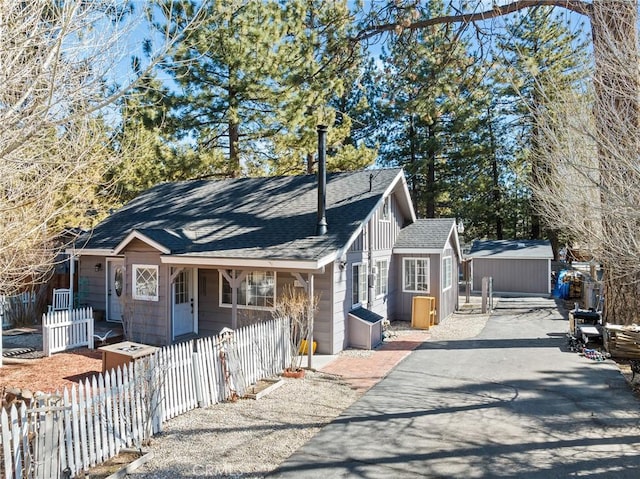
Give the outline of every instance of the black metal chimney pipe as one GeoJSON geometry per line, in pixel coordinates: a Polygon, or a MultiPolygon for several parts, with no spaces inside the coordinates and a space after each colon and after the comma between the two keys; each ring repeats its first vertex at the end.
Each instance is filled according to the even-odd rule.
{"type": "Polygon", "coordinates": [[[327,125],[317,125],[318,141],[318,196],[317,217],[316,236],[326,235],[327,231],[326,210],[326,143],[327,125]]]}

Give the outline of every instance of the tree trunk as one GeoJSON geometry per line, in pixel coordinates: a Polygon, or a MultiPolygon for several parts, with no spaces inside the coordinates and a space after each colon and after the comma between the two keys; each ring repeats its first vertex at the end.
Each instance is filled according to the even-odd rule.
{"type": "Polygon", "coordinates": [[[595,115],[597,124],[599,167],[601,182],[602,226],[605,243],[602,248],[602,260],[604,268],[605,302],[604,321],[616,324],[629,324],[637,322],[640,300],[639,290],[640,274],[628,267],[629,259],[621,256],[624,246],[634,243],[637,229],[621,228],[620,223],[624,219],[625,212],[621,210],[620,198],[625,198],[629,205],[634,203],[637,208],[637,194],[627,187],[639,184],[638,172],[628,166],[634,164],[638,157],[638,113],[640,88],[638,74],[637,1],[595,0],[593,4],[592,24],[594,53],[596,70],[594,79],[596,95],[595,115]]]}
{"type": "Polygon", "coordinates": [[[427,155],[427,176],[425,188],[426,192],[426,218],[435,218],[436,202],[437,197],[436,190],[436,177],[435,173],[436,167],[436,150],[433,145],[435,134],[435,128],[433,125],[429,125],[428,129],[429,143],[429,147],[427,155]]]}
{"type": "Polygon", "coordinates": [[[503,210],[500,186],[499,181],[499,173],[496,140],[493,128],[493,113],[490,106],[488,112],[488,120],[490,140],[492,174],[492,189],[493,209],[495,216],[495,231],[497,240],[503,240],[503,210]]]}
{"type": "Polygon", "coordinates": [[[239,137],[239,123],[230,121],[228,126],[229,130],[229,175],[233,178],[238,177],[240,172],[240,161],[238,149],[239,137]]]}
{"type": "Polygon", "coordinates": [[[314,153],[308,153],[306,157],[306,173],[308,174],[312,174],[314,173],[315,155],[314,153]]]}
{"type": "Polygon", "coordinates": [[[410,150],[410,171],[412,176],[410,184],[412,188],[410,192],[416,213],[420,216],[417,179],[418,175],[418,169],[416,149],[416,131],[415,129],[413,115],[411,115],[410,120],[409,134],[410,150]]]}

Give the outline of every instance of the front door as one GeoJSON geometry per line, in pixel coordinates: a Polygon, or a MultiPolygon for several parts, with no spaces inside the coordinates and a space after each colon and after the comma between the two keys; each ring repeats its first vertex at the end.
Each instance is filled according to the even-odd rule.
{"type": "Polygon", "coordinates": [[[107,321],[122,321],[122,307],[121,303],[124,285],[124,271],[123,260],[117,259],[119,260],[107,260],[107,273],[108,277],[107,282],[107,308],[108,306],[107,317],[107,321]]]}
{"type": "Polygon", "coordinates": [[[193,276],[194,270],[189,268],[183,268],[176,276],[172,287],[173,307],[173,332],[174,338],[178,336],[194,332],[194,285],[193,276]]]}

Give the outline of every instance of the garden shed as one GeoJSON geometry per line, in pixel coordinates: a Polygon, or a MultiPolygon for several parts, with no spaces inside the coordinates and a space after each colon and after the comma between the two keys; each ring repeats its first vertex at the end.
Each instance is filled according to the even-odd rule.
{"type": "Polygon", "coordinates": [[[549,295],[551,291],[551,262],[553,258],[553,252],[550,242],[545,240],[475,240],[468,255],[472,259],[471,263],[472,279],[472,291],[477,292],[481,291],[483,277],[493,277],[493,293],[510,293],[530,295],[549,295]]]}

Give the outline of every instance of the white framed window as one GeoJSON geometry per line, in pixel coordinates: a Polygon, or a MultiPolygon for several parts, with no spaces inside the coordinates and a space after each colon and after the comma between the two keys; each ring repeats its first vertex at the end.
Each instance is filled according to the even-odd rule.
{"type": "Polygon", "coordinates": [[[367,267],[366,263],[356,263],[352,265],[352,306],[364,305],[366,303],[368,282],[367,277],[367,267]]]}
{"type": "Polygon", "coordinates": [[[381,297],[387,294],[388,290],[388,260],[376,260],[376,267],[377,271],[375,285],[375,291],[376,297],[381,297]]]}
{"type": "Polygon", "coordinates": [[[390,221],[391,215],[391,204],[390,197],[386,197],[383,204],[380,219],[382,221],[390,221]]]}
{"type": "Polygon", "coordinates": [[[135,300],[152,301],[158,301],[159,284],[158,283],[158,265],[138,265],[134,264],[132,269],[133,299],[135,300]]]}
{"type": "Polygon", "coordinates": [[[429,293],[430,289],[429,281],[430,267],[429,258],[403,258],[403,292],[429,293]]]}
{"type": "MultiPolygon", "coordinates": [[[[237,307],[243,309],[271,310],[275,307],[276,284],[276,273],[273,271],[253,271],[248,273],[239,286],[237,293],[237,307]]],[[[230,284],[224,276],[220,272],[220,307],[232,307],[232,289],[230,284]]]]}
{"type": "Polygon", "coordinates": [[[443,258],[442,270],[442,274],[443,290],[446,290],[452,287],[452,256],[448,256],[443,258]]]}

